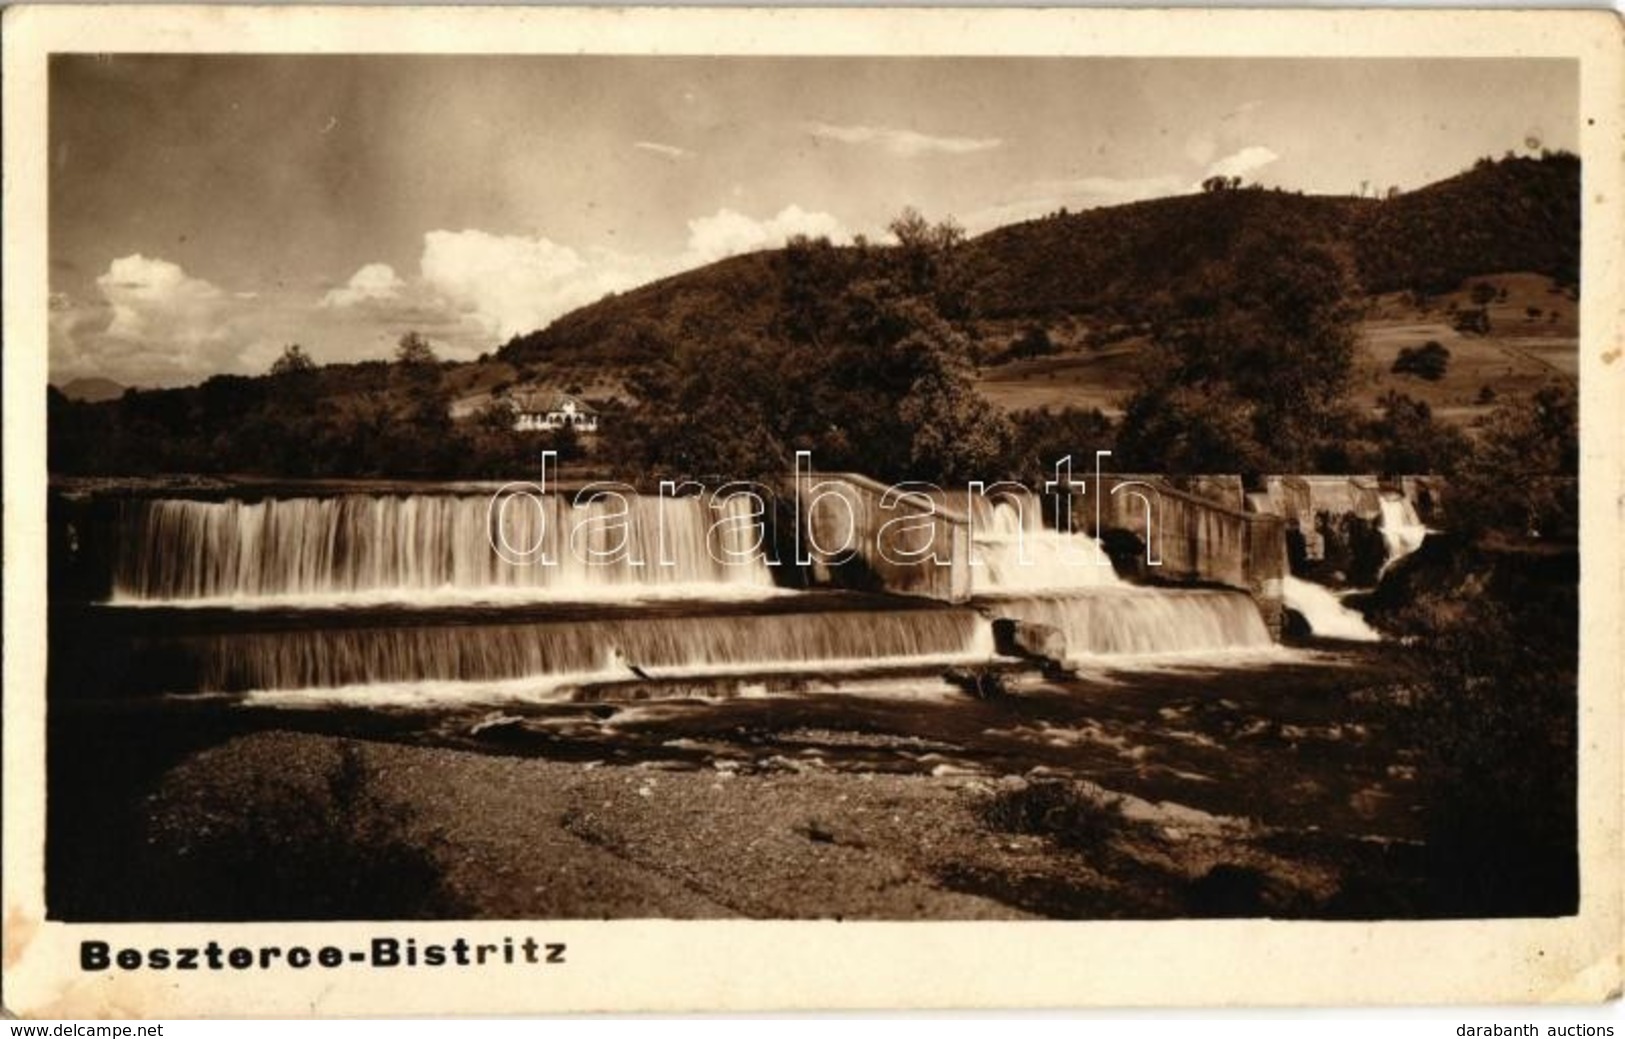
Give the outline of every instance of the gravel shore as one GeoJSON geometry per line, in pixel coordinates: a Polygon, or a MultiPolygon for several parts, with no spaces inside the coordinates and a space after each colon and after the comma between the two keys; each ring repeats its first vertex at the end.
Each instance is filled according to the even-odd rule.
{"type": "Polygon", "coordinates": [[[62,712],[53,725],[52,903],[65,919],[203,920],[472,918],[1147,919],[1194,916],[1362,917],[1415,911],[1414,782],[1380,727],[1382,675],[1320,663],[1224,673],[1198,671],[1034,685],[1005,700],[802,694],[721,700],[576,704],[452,711],[220,709],[203,704],[62,712]]]}

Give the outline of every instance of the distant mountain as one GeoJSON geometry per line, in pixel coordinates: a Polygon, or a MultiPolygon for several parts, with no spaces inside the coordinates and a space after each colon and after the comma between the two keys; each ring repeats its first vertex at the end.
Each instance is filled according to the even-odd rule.
{"type": "Polygon", "coordinates": [[[93,403],[117,399],[124,394],[126,387],[112,380],[99,377],[87,377],[75,379],[57,388],[70,400],[93,403]]]}
{"type": "MultiPolygon", "coordinates": [[[[962,252],[966,297],[977,315],[986,319],[1050,321],[1070,317],[1134,324],[1206,264],[1225,261],[1244,226],[1270,225],[1344,250],[1367,293],[1446,294],[1476,276],[1512,271],[1542,274],[1568,286],[1578,280],[1580,168],[1578,157],[1562,153],[1543,157],[1482,160],[1470,171],[1387,199],[1304,195],[1276,190],[1242,188],[1159,199],[1074,213],[1065,212],[992,230],[965,243],[962,252]]],[[[617,295],[562,316],[545,329],[517,337],[500,350],[500,359],[515,365],[558,364],[625,369],[663,356],[684,341],[769,332],[796,274],[788,250],[769,250],[708,265],[617,295]]]]}

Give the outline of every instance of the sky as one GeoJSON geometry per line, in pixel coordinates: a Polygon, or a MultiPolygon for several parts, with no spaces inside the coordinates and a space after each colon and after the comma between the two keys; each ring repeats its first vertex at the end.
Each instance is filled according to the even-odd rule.
{"type": "Polygon", "coordinates": [[[50,64],[50,372],[53,383],[94,375],[138,386],[187,385],[217,373],[261,373],[293,342],[322,363],[388,357],[404,331],[425,333],[443,358],[470,359],[605,294],[741,252],[777,246],[794,233],[883,240],[887,223],[908,205],[934,220],[952,217],[974,234],[1066,206],[1074,210],[1189,192],[1214,173],[1314,194],[1414,188],[1467,169],[1478,156],[1577,146],[1577,66],[1565,61],[1011,58],[801,58],[56,55],[50,64]]]}

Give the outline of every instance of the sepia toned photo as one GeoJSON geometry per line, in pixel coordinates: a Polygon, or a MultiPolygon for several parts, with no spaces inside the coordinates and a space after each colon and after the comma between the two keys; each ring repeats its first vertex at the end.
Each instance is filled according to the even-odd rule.
{"type": "MultiPolygon", "coordinates": [[[[1581,593],[1619,519],[1581,523],[1591,495],[1617,493],[1618,459],[1585,449],[1591,314],[1617,315],[1618,286],[1581,261],[1594,247],[1583,185],[1619,176],[1617,154],[1592,162],[1582,53],[1206,53],[1020,52],[581,47],[538,53],[366,53],[370,46],[56,48],[40,56],[39,341],[14,339],[7,280],[7,572],[18,554],[13,499],[30,494],[41,599],[6,604],[36,614],[40,688],[6,691],[35,698],[40,790],[6,788],[7,814],[36,797],[40,925],[63,935],[57,970],[88,999],[195,959],[305,985],[346,970],[572,971],[617,921],[893,924],[891,949],[932,941],[931,924],[1149,922],[1166,941],[1211,920],[1260,926],[1521,921],[1565,928],[1618,909],[1618,808],[1585,812],[1585,732],[1617,733],[1618,673],[1604,677],[1600,722],[1583,712],[1581,626],[1618,603],[1581,593]],[[12,465],[23,393],[35,395],[38,487],[12,465]],[[18,350],[45,379],[17,387],[18,350]]],[[[1617,621],[1586,664],[1618,660],[1617,621]]],[[[1051,1003],[1094,1003],[1100,994],[1058,986],[1051,1003]]]]}

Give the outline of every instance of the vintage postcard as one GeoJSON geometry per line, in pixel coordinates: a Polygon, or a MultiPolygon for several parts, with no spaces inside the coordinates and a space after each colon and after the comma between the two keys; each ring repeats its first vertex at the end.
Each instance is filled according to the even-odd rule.
{"type": "Polygon", "coordinates": [[[4,14],[5,1008],[24,1017],[112,1017],[1594,1001],[1619,997],[1621,972],[1621,298],[1625,51],[1618,17],[1595,12],[20,7],[4,14]]]}

